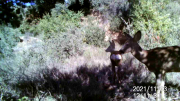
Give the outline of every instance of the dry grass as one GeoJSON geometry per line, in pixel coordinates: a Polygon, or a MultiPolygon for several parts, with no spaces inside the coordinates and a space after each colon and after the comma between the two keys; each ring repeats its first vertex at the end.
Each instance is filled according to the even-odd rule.
{"type": "Polygon", "coordinates": [[[110,58],[109,60],[110,53],[106,53],[105,50],[106,49],[89,46],[85,48],[84,52],[81,56],[77,56],[66,59],[64,63],[59,62],[55,63],[51,61],[46,67],[37,69],[36,73],[32,74],[31,77],[26,76],[21,79],[16,86],[23,92],[22,96],[27,96],[31,98],[35,98],[44,99],[48,96],[51,96],[57,100],[59,100],[61,95],[66,99],[68,98],[69,101],[74,100],[80,101],[85,100],[97,100],[101,101],[114,100],[122,100],[128,98],[133,98],[132,91],[134,85],[139,84],[144,80],[148,73],[143,74],[145,69],[142,65],[138,65],[137,66],[138,62],[132,62],[135,60],[130,56],[123,55],[124,59],[124,63],[119,67],[115,68],[118,73],[115,85],[112,85],[112,73],[110,63],[110,58]]]}
{"type": "Polygon", "coordinates": [[[106,53],[105,50],[105,49],[92,46],[89,46],[84,49],[84,53],[83,54],[79,56],[71,57],[70,59],[66,59],[64,65],[69,68],[73,68],[78,67],[84,65],[85,65],[89,68],[91,68],[95,66],[96,67],[97,65],[100,69],[101,68],[105,66],[109,66],[110,64],[110,58],[109,60],[110,53],[106,53]]]}

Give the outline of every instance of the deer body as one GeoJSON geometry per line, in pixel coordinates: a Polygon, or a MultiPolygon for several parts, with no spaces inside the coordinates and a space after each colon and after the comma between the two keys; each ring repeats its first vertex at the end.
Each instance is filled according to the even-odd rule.
{"type": "Polygon", "coordinates": [[[106,50],[106,52],[110,52],[111,53],[110,58],[112,67],[113,77],[113,85],[115,83],[116,73],[115,67],[120,65],[121,63],[122,57],[120,53],[118,52],[120,51],[116,51],[116,48],[120,48],[118,47],[118,43],[114,40],[113,39],[111,43],[110,41],[110,45],[106,50]]]}
{"type": "Polygon", "coordinates": [[[133,54],[138,60],[146,65],[150,71],[155,72],[161,72],[162,70],[166,72],[180,72],[180,47],[178,46],[173,46],[169,47],[157,48],[149,50],[144,50],[138,51],[133,54]]]}
{"type": "MultiPolygon", "coordinates": [[[[116,53],[111,53],[110,58],[112,67],[113,75],[113,83],[115,83],[116,73],[115,66],[119,66],[121,64],[122,56],[118,53],[120,52],[116,53]]],[[[115,52],[115,51],[114,50],[114,52],[115,52]]]]}
{"type": "Polygon", "coordinates": [[[144,50],[139,46],[140,45],[136,42],[139,41],[141,37],[141,33],[142,32],[138,31],[133,38],[129,35],[125,33],[126,38],[126,42],[125,42],[120,50],[120,53],[124,54],[125,53],[131,52],[134,57],[138,59],[138,60],[146,65],[149,70],[150,71],[155,73],[156,77],[156,95],[157,93],[156,99],[157,101],[161,101],[165,100],[164,92],[165,78],[165,74],[168,72],[180,72],[180,47],[178,46],[164,47],[160,48],[156,48],[149,50],[144,50]]]}

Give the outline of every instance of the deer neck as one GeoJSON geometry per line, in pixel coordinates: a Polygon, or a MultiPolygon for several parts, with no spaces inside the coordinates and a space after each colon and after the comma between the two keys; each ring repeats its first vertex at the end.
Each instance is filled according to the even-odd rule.
{"type": "Polygon", "coordinates": [[[145,61],[147,57],[148,53],[146,50],[134,50],[131,52],[133,56],[143,63],[147,62],[145,61]]]}

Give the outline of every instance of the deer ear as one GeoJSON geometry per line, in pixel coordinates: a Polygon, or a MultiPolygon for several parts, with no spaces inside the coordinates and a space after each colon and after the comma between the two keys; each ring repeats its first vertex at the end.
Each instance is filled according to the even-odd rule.
{"type": "Polygon", "coordinates": [[[114,45],[114,40],[109,40],[110,45],[114,45]]]}
{"type": "Polygon", "coordinates": [[[112,40],[112,43],[115,44],[114,40],[112,40]]]}
{"type": "Polygon", "coordinates": [[[135,34],[134,39],[136,42],[140,40],[141,38],[141,31],[139,31],[135,34]]]}
{"type": "Polygon", "coordinates": [[[111,40],[109,40],[110,45],[111,44],[111,40]]]}

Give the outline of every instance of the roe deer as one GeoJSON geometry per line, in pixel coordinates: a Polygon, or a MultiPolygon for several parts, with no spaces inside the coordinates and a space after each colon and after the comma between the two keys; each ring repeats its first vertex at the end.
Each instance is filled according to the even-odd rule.
{"type": "Polygon", "coordinates": [[[141,33],[142,32],[138,31],[133,38],[128,34],[125,33],[126,38],[126,42],[125,42],[120,50],[121,55],[122,54],[126,53],[131,52],[134,57],[138,59],[138,60],[146,65],[149,70],[150,71],[155,73],[156,77],[156,88],[157,86],[156,93],[156,101],[165,100],[164,92],[165,78],[165,74],[168,72],[180,72],[180,48],[179,46],[161,47],[160,49],[160,47],[149,50],[143,50],[137,42],[138,41],[139,41],[141,37],[141,33]]]}
{"type": "Polygon", "coordinates": [[[109,41],[110,42],[110,46],[104,51],[109,52],[111,53],[110,57],[112,68],[113,76],[113,80],[112,80],[114,85],[115,82],[116,74],[115,66],[119,66],[121,62],[122,58],[121,54],[119,53],[120,52],[115,50],[117,47],[119,51],[120,48],[118,48],[118,44],[116,40],[112,40],[112,41],[113,42],[109,41]]]}

